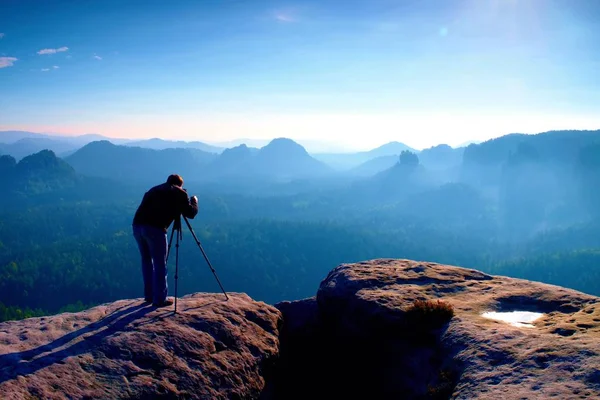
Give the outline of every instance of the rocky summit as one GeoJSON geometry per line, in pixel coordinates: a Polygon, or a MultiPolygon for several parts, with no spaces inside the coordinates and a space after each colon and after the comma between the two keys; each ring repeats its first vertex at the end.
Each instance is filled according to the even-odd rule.
{"type": "Polygon", "coordinates": [[[285,384],[296,393],[304,391],[302,398],[356,398],[399,399],[535,399],[558,398],[563,399],[600,398],[600,298],[560,287],[505,277],[487,275],[475,270],[431,263],[406,260],[382,259],[338,266],[322,282],[315,298],[279,305],[284,313],[284,337],[292,346],[290,359],[285,384]],[[454,315],[445,324],[427,312],[414,312],[416,303],[430,301],[435,306],[438,300],[453,307],[454,315]],[[525,312],[539,317],[533,321],[510,321],[515,312],[525,312]],[[316,387],[302,386],[302,381],[319,382],[316,387]],[[298,346],[302,351],[294,351],[293,346],[298,346]]]}
{"type": "Polygon", "coordinates": [[[122,300],[81,312],[0,323],[0,398],[87,399],[93,398],[256,399],[541,399],[552,398],[565,399],[600,398],[600,298],[560,287],[512,278],[488,275],[476,270],[413,260],[379,259],[337,266],[324,278],[314,297],[271,305],[253,300],[244,294],[230,294],[227,302],[222,294],[194,294],[179,299],[177,315],[171,309],[156,309],[137,300],[122,300]]]}
{"type": "Polygon", "coordinates": [[[86,311],[0,324],[0,399],[192,399],[234,399],[257,398],[264,389],[268,366],[278,353],[278,326],[281,316],[274,307],[255,301],[243,294],[229,294],[229,300],[222,294],[195,294],[178,299],[178,313],[173,315],[173,308],[155,308],[138,300],[117,302],[92,308],[86,311]]]}

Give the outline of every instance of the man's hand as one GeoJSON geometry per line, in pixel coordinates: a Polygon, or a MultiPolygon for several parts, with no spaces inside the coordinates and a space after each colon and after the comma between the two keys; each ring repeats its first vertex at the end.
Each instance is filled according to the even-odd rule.
{"type": "Polygon", "coordinates": [[[198,200],[197,196],[193,195],[195,196],[190,197],[192,198],[190,199],[192,204],[198,204],[198,200]]]}

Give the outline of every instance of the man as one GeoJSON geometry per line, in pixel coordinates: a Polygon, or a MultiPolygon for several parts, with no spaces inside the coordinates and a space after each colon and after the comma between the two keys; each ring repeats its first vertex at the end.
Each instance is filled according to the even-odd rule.
{"type": "Polygon", "coordinates": [[[170,225],[180,214],[192,220],[198,213],[198,201],[196,196],[189,198],[187,193],[183,187],[183,177],[172,173],[165,183],[155,186],[146,192],[135,214],[132,225],[134,237],[138,245],[141,256],[145,301],[159,307],[173,305],[173,300],[167,300],[167,294],[168,290],[166,261],[167,251],[167,232],[170,225]]]}

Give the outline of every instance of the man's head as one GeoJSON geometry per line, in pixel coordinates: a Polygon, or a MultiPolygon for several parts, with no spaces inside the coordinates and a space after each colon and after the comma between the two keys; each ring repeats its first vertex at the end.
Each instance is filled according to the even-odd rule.
{"type": "Polygon", "coordinates": [[[172,174],[168,177],[167,182],[168,184],[177,186],[182,187],[183,185],[183,179],[180,175],[174,174],[172,174]]]}

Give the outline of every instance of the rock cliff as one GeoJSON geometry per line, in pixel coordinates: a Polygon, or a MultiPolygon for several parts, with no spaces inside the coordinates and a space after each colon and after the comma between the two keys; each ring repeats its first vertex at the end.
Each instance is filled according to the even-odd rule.
{"type": "Polygon", "coordinates": [[[409,260],[381,259],[337,266],[325,277],[313,298],[269,305],[240,294],[231,294],[228,302],[222,294],[195,294],[179,299],[177,315],[170,309],[156,309],[137,300],[118,301],[79,313],[0,323],[0,398],[82,399],[87,398],[281,399],[369,398],[376,399],[529,399],[546,398],[575,399],[600,397],[600,298],[560,287],[505,277],[487,275],[476,270],[409,260]],[[515,321],[496,319],[517,316],[515,321]]]}

